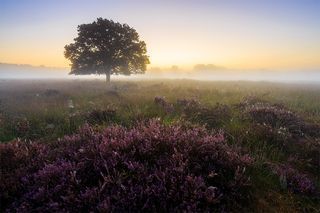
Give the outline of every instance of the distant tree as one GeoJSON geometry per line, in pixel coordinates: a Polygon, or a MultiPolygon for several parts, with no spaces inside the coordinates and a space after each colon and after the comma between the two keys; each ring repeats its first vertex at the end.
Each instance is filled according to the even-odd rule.
{"type": "Polygon", "coordinates": [[[144,73],[146,69],[146,65],[150,63],[149,58],[146,54],[147,52],[145,42],[139,39],[139,35],[136,30],[125,24],[118,23],[107,19],[99,18],[91,24],[83,24],[78,26],[78,36],[74,39],[74,43],[65,46],[65,57],[71,61],[71,70],[70,74],[80,75],[95,74],[106,74],[107,85],[110,81],[110,75],[115,74],[128,75],[133,74],[144,73]]]}

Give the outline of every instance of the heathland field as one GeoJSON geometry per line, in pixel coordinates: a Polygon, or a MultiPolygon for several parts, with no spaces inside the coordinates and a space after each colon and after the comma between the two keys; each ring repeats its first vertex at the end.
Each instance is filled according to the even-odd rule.
{"type": "Polygon", "coordinates": [[[235,212],[239,210],[251,212],[319,212],[320,130],[320,85],[271,83],[263,82],[213,82],[185,80],[129,81],[115,81],[106,87],[105,82],[98,80],[23,80],[0,80],[0,152],[1,178],[0,185],[1,211],[55,211],[125,211],[218,211],[235,212]]]}

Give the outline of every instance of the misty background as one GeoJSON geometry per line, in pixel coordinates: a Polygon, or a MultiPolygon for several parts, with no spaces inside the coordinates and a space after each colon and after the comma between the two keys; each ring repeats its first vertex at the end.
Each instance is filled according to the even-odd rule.
{"type": "MultiPolygon", "coordinates": [[[[320,83],[320,70],[280,70],[258,69],[251,70],[235,69],[230,69],[225,67],[212,64],[197,64],[191,69],[180,68],[176,64],[166,68],[152,67],[149,68],[144,75],[119,76],[113,75],[111,79],[126,79],[124,80],[137,79],[151,80],[154,79],[183,79],[206,80],[214,80],[237,81],[241,80],[248,81],[265,81],[288,82],[310,82],[320,83]]],[[[0,79],[101,79],[105,79],[104,75],[99,76],[97,75],[89,75],[81,76],[69,75],[70,69],[68,68],[40,66],[36,66],[21,64],[16,64],[0,63],[0,79]]]]}

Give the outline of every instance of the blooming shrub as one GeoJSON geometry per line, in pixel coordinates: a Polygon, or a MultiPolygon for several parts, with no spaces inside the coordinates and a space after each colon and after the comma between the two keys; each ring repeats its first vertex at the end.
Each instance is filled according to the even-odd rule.
{"type": "Polygon", "coordinates": [[[243,199],[247,199],[249,179],[245,168],[251,165],[251,159],[246,155],[241,155],[238,151],[227,144],[222,133],[210,134],[202,127],[191,129],[187,129],[181,126],[165,126],[155,120],[145,123],[140,123],[134,128],[128,129],[118,126],[112,126],[99,133],[88,126],[84,127],[79,133],[48,144],[25,142],[18,141],[0,145],[1,163],[1,181],[0,188],[1,202],[3,210],[28,212],[33,211],[43,212],[48,211],[73,211],[156,211],[211,211],[216,210],[225,211],[235,205],[243,199]]]}
{"type": "Polygon", "coordinates": [[[297,115],[290,111],[283,108],[276,107],[274,106],[253,106],[255,107],[251,107],[248,111],[250,115],[256,122],[269,125],[274,128],[286,128],[290,131],[289,132],[297,136],[302,136],[304,135],[303,128],[304,124],[303,120],[298,117],[297,115]]]}
{"type": "Polygon", "coordinates": [[[244,115],[249,115],[252,121],[250,129],[250,137],[255,137],[260,140],[267,141],[283,148],[283,152],[291,155],[294,154],[298,157],[294,163],[295,165],[304,163],[303,167],[307,168],[309,172],[316,174],[318,173],[320,166],[319,156],[320,154],[320,145],[319,141],[320,137],[320,128],[319,124],[314,124],[306,122],[306,121],[294,112],[289,110],[284,106],[280,104],[271,104],[267,102],[252,98],[247,99],[242,102],[242,108],[245,112],[244,115]]]}
{"type": "Polygon", "coordinates": [[[307,122],[295,113],[289,110],[281,104],[273,104],[250,97],[249,97],[240,104],[241,108],[245,110],[250,116],[254,122],[264,125],[268,125],[273,128],[274,128],[279,132],[287,132],[295,137],[303,137],[306,135],[314,137],[320,137],[320,125],[307,123],[307,122]]]}
{"type": "Polygon", "coordinates": [[[256,138],[260,141],[268,141],[268,143],[276,145],[282,148],[283,147],[287,148],[289,144],[290,145],[291,145],[292,139],[292,135],[288,130],[288,129],[281,127],[279,129],[273,128],[271,126],[264,124],[256,123],[258,124],[254,123],[249,126],[249,127],[247,131],[247,137],[252,138],[256,138]]]}
{"type": "Polygon", "coordinates": [[[288,165],[277,165],[272,167],[273,171],[273,172],[279,176],[282,187],[287,188],[291,190],[296,193],[309,194],[313,194],[316,192],[316,188],[314,182],[305,174],[303,174],[299,172],[290,166],[288,165]]]}
{"type": "Polygon", "coordinates": [[[44,144],[36,143],[21,141],[16,141],[5,144],[0,142],[0,163],[1,167],[0,174],[0,193],[1,209],[8,205],[18,196],[20,196],[24,189],[22,180],[40,168],[44,166],[45,160],[47,153],[47,148],[44,144]]]}

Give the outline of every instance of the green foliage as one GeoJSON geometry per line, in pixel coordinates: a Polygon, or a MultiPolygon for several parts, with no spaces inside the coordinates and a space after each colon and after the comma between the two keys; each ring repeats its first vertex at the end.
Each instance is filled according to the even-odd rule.
{"type": "Polygon", "coordinates": [[[266,83],[232,82],[205,82],[181,80],[172,81],[168,80],[164,82],[158,81],[134,81],[130,82],[116,81],[107,92],[102,81],[49,81],[41,85],[32,81],[18,82],[9,81],[0,83],[0,141],[8,142],[14,139],[38,141],[50,143],[66,135],[77,133],[79,128],[87,123],[102,131],[111,125],[120,125],[132,129],[138,121],[143,122],[152,118],[159,120],[166,126],[178,124],[190,129],[204,125],[210,133],[223,130],[227,143],[243,154],[248,154],[254,159],[253,166],[248,171],[252,184],[250,193],[251,205],[247,206],[250,211],[282,212],[291,211],[303,212],[320,208],[317,191],[319,191],[319,154],[320,94],[320,86],[285,85],[266,83]],[[316,193],[310,196],[309,192],[316,193]]]}
{"type": "Polygon", "coordinates": [[[144,41],[140,41],[139,36],[135,29],[132,28],[126,24],[122,24],[106,19],[99,18],[91,24],[83,24],[78,26],[78,36],[74,39],[74,43],[65,46],[65,57],[71,61],[71,70],[70,74],[82,75],[93,74],[106,74],[109,80],[111,74],[118,74],[127,75],[139,73],[144,73],[146,66],[149,62],[149,59],[147,55],[146,45],[144,41]]]}

